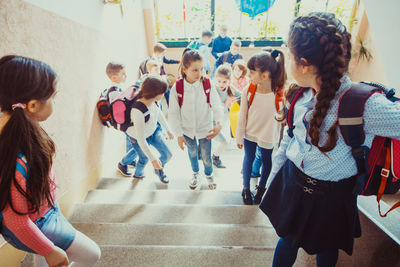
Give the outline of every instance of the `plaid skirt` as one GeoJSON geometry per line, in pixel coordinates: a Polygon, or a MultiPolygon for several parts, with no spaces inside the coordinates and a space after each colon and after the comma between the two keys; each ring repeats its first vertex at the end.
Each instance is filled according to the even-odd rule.
{"type": "Polygon", "coordinates": [[[309,177],[296,167],[294,163],[287,159],[285,164],[280,170],[270,185],[267,192],[260,205],[260,208],[268,217],[273,226],[280,237],[293,236],[293,246],[303,248],[308,254],[314,254],[333,249],[341,249],[351,256],[353,249],[354,237],[361,237],[361,228],[357,205],[357,196],[352,193],[356,177],[352,177],[336,182],[323,181],[309,177]]]}

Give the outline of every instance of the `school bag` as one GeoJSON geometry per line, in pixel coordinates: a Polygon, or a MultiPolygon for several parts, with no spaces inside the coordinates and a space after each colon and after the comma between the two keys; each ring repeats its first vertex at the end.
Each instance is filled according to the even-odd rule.
{"type": "Polygon", "coordinates": [[[197,50],[198,50],[200,46],[199,45],[199,41],[195,40],[191,41],[188,45],[187,48],[191,48],[197,50]]]}
{"type": "MultiPolygon", "coordinates": [[[[181,108],[183,103],[184,89],[184,82],[183,78],[181,78],[176,81],[176,90],[178,98],[179,107],[181,108]]],[[[210,98],[211,84],[209,79],[204,77],[203,79],[202,77],[202,82],[205,95],[206,95],[207,102],[211,108],[210,98]]]]}
{"type": "MultiPolygon", "coordinates": [[[[284,108],[284,104],[283,87],[280,87],[275,94],[275,107],[277,112],[279,112],[284,108]]],[[[248,107],[249,107],[249,109],[252,104],[256,91],[257,85],[250,83],[249,87],[247,91],[248,107]]]]}
{"type": "MultiPolygon", "coordinates": [[[[365,138],[363,116],[365,103],[372,94],[377,93],[383,93],[391,102],[399,102],[399,98],[394,97],[395,91],[377,83],[367,82],[362,82],[354,85],[343,94],[340,100],[338,110],[338,125],[346,144],[352,148],[352,154],[356,162],[357,168],[357,178],[353,193],[366,196],[377,195],[378,209],[381,217],[386,217],[389,212],[400,206],[400,201],[396,203],[383,215],[380,208],[380,201],[383,194],[395,194],[400,188],[400,140],[379,136],[375,136],[370,149],[363,145],[365,138]]],[[[307,88],[300,88],[292,96],[287,117],[288,133],[290,137],[293,137],[293,131],[294,127],[293,122],[294,105],[298,99],[307,88]]]]}
{"type": "Polygon", "coordinates": [[[140,63],[138,71],[138,79],[144,75],[147,74],[147,69],[146,65],[147,63],[151,58],[152,57],[148,57],[140,63]]]}
{"type": "MultiPolygon", "coordinates": [[[[145,122],[149,121],[150,115],[148,109],[142,102],[136,101],[135,95],[137,88],[141,85],[136,84],[123,91],[110,103],[109,98],[107,93],[107,99],[100,99],[98,103],[101,101],[101,106],[104,118],[104,114],[107,114],[106,126],[110,127],[111,126],[118,130],[125,132],[129,127],[133,126],[133,123],[131,119],[131,111],[133,107],[141,111],[145,116],[145,122]]],[[[100,111],[98,106],[99,115],[100,115],[100,111]]]]}
{"type": "Polygon", "coordinates": [[[118,90],[117,86],[113,86],[113,87],[103,90],[98,100],[96,105],[98,113],[100,120],[103,125],[108,127],[112,126],[111,109],[110,103],[109,94],[118,90]]]}

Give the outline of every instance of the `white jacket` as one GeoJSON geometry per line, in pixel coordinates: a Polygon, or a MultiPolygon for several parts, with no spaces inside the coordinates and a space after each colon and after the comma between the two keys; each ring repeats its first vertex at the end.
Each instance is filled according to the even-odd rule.
{"type": "Polygon", "coordinates": [[[192,84],[188,83],[185,78],[184,83],[184,90],[182,107],[179,107],[178,98],[175,84],[172,88],[170,93],[169,114],[168,112],[169,124],[173,132],[177,137],[185,135],[192,139],[196,138],[201,139],[210,134],[209,131],[214,128],[213,121],[221,123],[223,113],[219,96],[214,86],[211,86],[210,95],[210,100],[211,108],[207,101],[202,82],[198,81],[192,84]]]}

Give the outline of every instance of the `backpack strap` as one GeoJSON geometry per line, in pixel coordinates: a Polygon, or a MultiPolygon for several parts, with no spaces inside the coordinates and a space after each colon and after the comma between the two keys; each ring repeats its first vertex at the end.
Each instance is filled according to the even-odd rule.
{"type": "Polygon", "coordinates": [[[109,96],[109,94],[118,90],[118,87],[114,86],[113,86],[108,89],[106,89],[106,91],[105,95],[108,102],[110,101],[109,96]]]}
{"type": "Polygon", "coordinates": [[[178,100],[179,107],[181,108],[183,103],[184,87],[184,82],[183,78],[181,78],[177,80],[175,86],[176,84],[176,89],[178,100]]]}
{"type": "Polygon", "coordinates": [[[287,116],[288,134],[292,139],[293,136],[293,131],[295,127],[293,124],[294,114],[294,108],[297,101],[304,92],[304,91],[308,89],[307,87],[302,87],[293,92],[291,99],[289,99],[290,106],[288,112],[287,116]]]}
{"type": "MultiPolygon", "coordinates": [[[[366,165],[367,156],[368,152],[366,148],[362,146],[365,140],[364,123],[363,117],[365,105],[366,102],[372,94],[383,91],[381,89],[362,83],[354,83],[342,96],[339,102],[338,113],[338,123],[340,131],[346,144],[352,148],[352,154],[357,166],[357,176],[364,176],[367,172],[366,165]]],[[[353,192],[356,194],[361,194],[365,185],[364,179],[358,177],[353,192]]]]}
{"type": "Polygon", "coordinates": [[[353,85],[350,89],[345,92],[341,98],[339,103],[338,116],[338,121],[341,133],[344,139],[346,144],[352,148],[359,147],[363,144],[365,139],[364,126],[363,116],[365,104],[368,99],[373,93],[382,91],[379,89],[362,83],[358,83],[353,85]]]}
{"type": "Polygon", "coordinates": [[[284,107],[284,102],[283,87],[282,87],[278,89],[278,90],[275,94],[275,107],[277,112],[279,113],[284,107]]]}
{"type": "Polygon", "coordinates": [[[250,83],[250,84],[247,91],[247,97],[249,105],[248,106],[250,107],[253,101],[257,87],[257,85],[252,83],[250,83]]]}
{"type": "MultiPolygon", "coordinates": [[[[176,81],[176,88],[178,99],[178,103],[180,108],[181,108],[183,103],[184,89],[184,80],[181,78],[176,81]]],[[[210,106],[211,107],[210,99],[211,85],[210,79],[209,79],[205,77],[202,80],[203,87],[207,102],[210,106]]]]}
{"type": "Polygon", "coordinates": [[[150,117],[150,113],[146,105],[143,103],[139,101],[134,100],[132,105],[132,109],[136,109],[140,110],[144,115],[145,117],[145,123],[148,122],[148,121],[150,117]]]}
{"type": "Polygon", "coordinates": [[[203,87],[204,91],[206,96],[207,102],[210,106],[211,109],[210,97],[211,85],[210,79],[209,79],[205,77],[202,79],[203,87]]]}
{"type": "Polygon", "coordinates": [[[381,92],[381,90],[375,87],[362,83],[352,84],[352,87],[344,93],[339,102],[338,115],[338,122],[340,131],[346,144],[352,148],[352,153],[357,165],[358,173],[360,174],[366,172],[365,165],[365,152],[362,146],[365,140],[364,123],[363,117],[365,105],[370,96],[376,92],[381,92]]]}

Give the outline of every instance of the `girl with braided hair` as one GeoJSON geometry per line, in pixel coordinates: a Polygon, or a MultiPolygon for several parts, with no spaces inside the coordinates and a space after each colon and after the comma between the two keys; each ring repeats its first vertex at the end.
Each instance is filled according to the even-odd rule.
{"type": "MultiPolygon", "coordinates": [[[[291,24],[288,39],[290,70],[297,84],[305,89],[294,104],[293,127],[291,133],[286,125],[280,148],[273,159],[273,165],[268,179],[269,183],[268,190],[259,207],[268,217],[280,238],[275,250],[273,266],[293,266],[300,247],[310,254],[316,254],[317,266],[335,266],[338,258],[338,249],[352,255],[354,238],[361,236],[361,228],[357,206],[357,195],[353,194],[357,171],[357,167],[351,151],[351,147],[347,145],[339,132],[337,113],[340,99],[344,92],[352,87],[352,83],[346,74],[351,56],[350,35],[343,24],[331,13],[313,13],[307,16],[298,17],[291,24]]],[[[373,138],[377,135],[400,139],[400,106],[391,102],[383,94],[372,94],[365,103],[364,116],[365,146],[370,148],[373,138]]]]}

